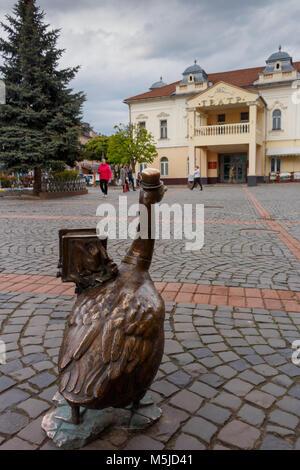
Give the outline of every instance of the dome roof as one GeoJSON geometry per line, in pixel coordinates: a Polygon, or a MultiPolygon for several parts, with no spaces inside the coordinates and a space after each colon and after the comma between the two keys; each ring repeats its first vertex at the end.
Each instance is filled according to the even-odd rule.
{"type": "Polygon", "coordinates": [[[160,81],[158,81],[152,84],[152,87],[151,85],[150,90],[156,89],[167,85],[167,84],[162,81],[162,77],[160,77],[160,81]]]}
{"type": "Polygon", "coordinates": [[[202,72],[202,68],[196,63],[196,60],[195,63],[187,68],[183,73],[183,75],[187,75],[191,73],[200,73],[202,72]]]}
{"type": "Polygon", "coordinates": [[[287,60],[291,59],[291,56],[287,53],[283,51],[282,52],[280,48],[279,51],[276,52],[271,55],[267,60],[267,62],[274,62],[283,60],[287,60]]]}

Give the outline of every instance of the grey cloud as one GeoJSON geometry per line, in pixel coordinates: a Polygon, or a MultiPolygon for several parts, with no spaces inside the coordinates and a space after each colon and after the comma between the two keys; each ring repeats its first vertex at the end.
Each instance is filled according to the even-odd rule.
{"type": "MultiPolygon", "coordinates": [[[[167,83],[180,80],[183,70],[197,59],[199,64],[209,73],[248,67],[264,65],[266,58],[275,51],[280,43],[296,60],[300,60],[298,26],[300,18],[300,6],[298,0],[254,0],[248,2],[236,0],[56,0],[38,0],[38,3],[46,13],[46,20],[53,27],[62,28],[59,46],[67,49],[60,66],[81,64],[81,69],[73,84],[74,90],[82,90],[86,92],[88,100],[84,108],[84,120],[89,122],[99,131],[109,133],[115,124],[128,119],[127,107],[122,103],[123,99],[147,91],[150,85],[162,75],[167,83]]],[[[10,12],[16,0],[1,0],[0,16],[10,12]]]]}

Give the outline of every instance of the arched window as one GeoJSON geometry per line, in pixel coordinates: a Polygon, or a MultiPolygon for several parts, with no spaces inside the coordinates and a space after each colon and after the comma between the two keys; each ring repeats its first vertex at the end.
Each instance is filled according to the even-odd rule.
{"type": "Polygon", "coordinates": [[[275,109],[277,110],[274,110],[272,116],[273,126],[273,130],[281,130],[281,111],[279,109],[275,109]]]}
{"type": "Polygon", "coordinates": [[[160,161],[160,168],[161,176],[168,176],[169,174],[169,162],[167,158],[166,157],[162,157],[160,161]]]}

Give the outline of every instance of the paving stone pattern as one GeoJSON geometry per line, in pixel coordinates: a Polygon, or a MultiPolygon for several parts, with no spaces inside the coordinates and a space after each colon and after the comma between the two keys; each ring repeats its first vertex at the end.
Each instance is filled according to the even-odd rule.
{"type": "MultiPolygon", "coordinates": [[[[152,398],[162,407],[163,415],[159,422],[144,432],[129,432],[119,429],[110,429],[85,449],[172,449],[177,450],[202,449],[300,449],[300,368],[291,362],[293,340],[300,340],[300,313],[269,303],[269,307],[219,305],[212,296],[222,297],[222,291],[213,292],[217,287],[253,289],[263,300],[275,290],[285,292],[280,299],[289,301],[291,294],[295,305],[300,305],[295,293],[300,291],[299,262],[283,241],[267,227],[243,188],[238,186],[204,187],[203,193],[170,187],[167,202],[204,202],[206,206],[205,246],[199,253],[185,252],[183,241],[158,242],[151,272],[156,283],[165,283],[162,292],[174,292],[174,284],[180,283],[179,293],[189,294],[194,287],[206,285],[210,288],[210,303],[174,300],[166,301],[165,352],[160,369],[151,388],[152,398]],[[192,287],[183,293],[181,283],[192,287]]],[[[52,407],[51,400],[57,389],[57,359],[65,322],[75,299],[70,295],[21,292],[0,291],[0,339],[6,343],[7,363],[0,366],[0,449],[25,450],[41,449],[54,450],[54,446],[41,429],[42,416],[52,407]]],[[[55,275],[58,253],[57,232],[60,227],[95,227],[95,210],[100,200],[98,190],[93,190],[86,196],[52,202],[0,200],[1,236],[0,249],[4,259],[0,268],[1,274],[55,275]]],[[[293,236],[297,238],[300,215],[296,201],[299,184],[261,186],[251,189],[252,194],[269,212],[293,236]]],[[[120,261],[129,242],[109,242],[111,257],[120,261]]],[[[116,203],[120,192],[111,190],[108,201],[116,203]]],[[[128,194],[129,201],[135,202],[137,192],[128,194]]],[[[235,297],[240,297],[239,291],[231,291],[235,297]]]]}

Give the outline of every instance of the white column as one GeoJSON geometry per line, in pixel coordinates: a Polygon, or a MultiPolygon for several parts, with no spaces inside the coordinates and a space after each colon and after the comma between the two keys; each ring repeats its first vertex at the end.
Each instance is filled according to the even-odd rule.
{"type": "Polygon", "coordinates": [[[250,130],[249,153],[249,160],[248,183],[249,186],[256,186],[256,137],[257,115],[257,103],[252,103],[249,107],[249,116],[250,130]]]}
{"type": "Polygon", "coordinates": [[[189,148],[189,171],[190,175],[194,175],[195,167],[195,147],[192,145],[190,145],[189,148]]]}

